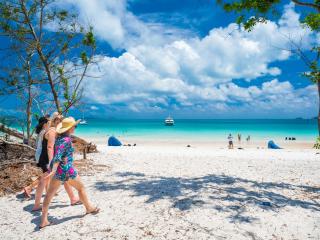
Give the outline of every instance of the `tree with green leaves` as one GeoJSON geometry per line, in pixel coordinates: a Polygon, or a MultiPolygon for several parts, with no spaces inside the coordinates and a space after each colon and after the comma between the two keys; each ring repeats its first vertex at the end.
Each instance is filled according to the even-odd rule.
{"type": "Polygon", "coordinates": [[[35,74],[34,69],[32,66],[36,63],[32,62],[34,53],[30,52],[19,52],[14,47],[13,43],[10,49],[10,54],[6,57],[4,63],[9,60],[10,64],[2,64],[0,73],[0,82],[2,86],[1,89],[0,95],[13,95],[20,99],[20,105],[24,116],[21,122],[16,117],[16,124],[20,125],[22,129],[25,134],[25,138],[29,144],[32,134],[32,130],[31,128],[32,124],[33,112],[32,110],[34,101],[37,96],[37,91],[36,86],[42,82],[35,79],[35,74]]]}
{"type": "MultiPolygon", "coordinates": [[[[18,61],[21,56],[29,53],[33,53],[30,62],[32,62],[30,74],[32,79],[40,79],[42,83],[38,89],[49,100],[53,102],[58,112],[62,113],[66,113],[79,102],[82,96],[82,83],[86,76],[89,66],[95,61],[94,56],[96,44],[92,28],[81,26],[76,14],[67,11],[67,10],[58,8],[54,0],[10,0],[10,1],[0,1],[0,36],[8,41],[8,45],[5,49],[7,53],[15,56],[18,61]]],[[[13,86],[19,87],[17,82],[8,74],[8,82],[13,86]]],[[[10,69],[11,63],[6,62],[4,66],[10,69]]]]}
{"type": "MultiPolygon", "coordinates": [[[[235,22],[243,26],[245,30],[250,31],[259,23],[266,23],[270,18],[279,16],[278,7],[286,1],[278,0],[237,0],[233,1],[225,0],[217,0],[218,4],[222,5],[225,11],[236,13],[238,16],[235,22]]],[[[292,42],[291,43],[295,47],[289,51],[297,54],[310,70],[302,75],[310,79],[313,83],[317,84],[319,100],[318,123],[318,133],[320,137],[320,68],[319,64],[320,56],[320,46],[315,46],[309,50],[313,53],[313,60],[308,56],[311,54],[305,54],[299,46],[292,42]]],[[[310,29],[317,34],[320,30],[320,0],[307,1],[305,0],[290,0],[297,6],[303,7],[306,11],[305,17],[301,20],[301,25],[310,29]]]]}

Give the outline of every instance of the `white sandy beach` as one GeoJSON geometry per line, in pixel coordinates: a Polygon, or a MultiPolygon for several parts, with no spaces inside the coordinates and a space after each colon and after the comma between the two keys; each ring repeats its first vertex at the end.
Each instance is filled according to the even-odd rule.
{"type": "Polygon", "coordinates": [[[40,213],[31,214],[32,201],[25,201],[14,195],[0,198],[0,239],[149,239],[301,239],[320,239],[320,185],[319,181],[320,155],[313,149],[293,149],[273,150],[261,149],[229,150],[207,145],[188,148],[178,145],[150,145],[146,146],[113,148],[99,145],[100,153],[88,155],[97,164],[109,166],[91,176],[82,176],[91,198],[103,211],[95,216],[83,216],[84,210],[83,206],[70,207],[63,188],[50,207],[49,219],[55,224],[39,231],[40,213]]]}
{"type": "MultiPolygon", "coordinates": [[[[190,145],[194,147],[204,147],[212,149],[212,148],[225,149],[228,144],[227,138],[223,139],[215,137],[210,138],[206,137],[197,138],[189,136],[184,137],[178,136],[167,137],[161,136],[157,136],[149,137],[145,136],[141,137],[135,137],[123,135],[124,136],[117,136],[123,144],[136,144],[143,147],[163,146],[167,147],[174,146],[180,147],[190,145]]],[[[274,140],[276,144],[283,148],[288,149],[302,150],[307,149],[312,149],[314,144],[314,140],[312,139],[291,141],[278,138],[253,139],[248,142],[243,139],[240,143],[238,141],[235,136],[234,141],[234,148],[255,149],[267,149],[267,144],[269,140],[274,140]]],[[[102,146],[106,144],[108,139],[111,135],[101,135],[92,137],[87,135],[79,135],[88,141],[102,146]]]]}

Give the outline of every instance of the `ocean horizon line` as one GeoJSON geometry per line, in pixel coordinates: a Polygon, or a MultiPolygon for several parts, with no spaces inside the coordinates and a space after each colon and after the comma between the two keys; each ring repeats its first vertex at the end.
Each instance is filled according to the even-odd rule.
{"type": "MultiPolygon", "coordinates": [[[[317,120],[317,117],[309,118],[304,118],[300,117],[294,118],[176,118],[172,117],[176,120],[317,120]]],[[[97,120],[163,120],[167,117],[161,118],[127,118],[109,117],[105,117],[107,118],[101,117],[85,117],[85,119],[90,120],[90,119],[97,120]]],[[[77,118],[81,118],[79,115],[77,118]]]]}

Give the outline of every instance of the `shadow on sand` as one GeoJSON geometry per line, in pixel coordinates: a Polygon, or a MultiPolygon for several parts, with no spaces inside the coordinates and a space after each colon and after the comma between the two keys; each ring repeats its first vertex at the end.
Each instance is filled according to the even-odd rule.
{"type": "MultiPolygon", "coordinates": [[[[24,211],[29,212],[31,212],[29,213],[35,216],[37,216],[41,215],[41,210],[37,211],[32,211],[33,206],[35,205],[32,204],[30,204],[26,206],[23,209],[24,211]]],[[[52,204],[51,206],[50,204],[50,209],[54,209],[59,208],[69,207],[71,205],[67,204],[52,204]]]]}
{"type": "MultiPolygon", "coordinates": [[[[52,216],[49,216],[48,219],[51,224],[52,225],[56,225],[64,223],[71,220],[76,219],[82,218],[86,215],[83,214],[81,215],[77,215],[66,217],[59,219],[52,216]]],[[[35,218],[30,222],[36,225],[34,231],[40,231],[39,227],[40,225],[41,220],[41,216],[39,216],[35,218]]]]}
{"type": "Polygon", "coordinates": [[[254,217],[247,211],[247,207],[252,207],[269,211],[277,211],[286,206],[308,209],[312,211],[320,211],[320,204],[309,197],[311,194],[320,192],[320,188],[283,183],[269,182],[260,182],[231,176],[210,174],[202,177],[194,178],[181,178],[154,176],[147,176],[141,173],[127,172],[115,173],[119,180],[115,182],[98,182],[94,185],[98,191],[113,191],[118,190],[129,191],[133,191],[134,196],[147,196],[146,203],[151,203],[163,199],[167,199],[172,202],[172,207],[182,211],[186,211],[194,207],[204,206],[219,211],[229,213],[229,218],[231,222],[252,222],[259,219],[254,217]]]}
{"type": "MultiPolygon", "coordinates": [[[[38,231],[41,229],[39,229],[41,218],[41,210],[39,211],[32,211],[32,209],[34,205],[33,204],[29,204],[22,209],[27,212],[28,212],[34,216],[34,217],[31,222],[32,223],[36,225],[34,231],[38,231]]],[[[84,214],[80,215],[77,215],[63,218],[59,219],[49,215],[48,219],[51,224],[53,225],[57,225],[68,221],[73,219],[80,218],[81,218],[85,216],[84,214]]],[[[49,209],[49,211],[53,209],[59,208],[63,208],[70,207],[70,204],[54,204],[58,202],[53,201],[50,206],[49,209]]],[[[71,213],[73,212],[71,211],[70,211],[71,213]]]]}

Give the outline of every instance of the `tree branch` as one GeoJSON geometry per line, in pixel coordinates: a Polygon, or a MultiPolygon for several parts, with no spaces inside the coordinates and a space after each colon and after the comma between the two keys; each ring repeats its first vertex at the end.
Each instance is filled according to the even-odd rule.
{"type": "Polygon", "coordinates": [[[303,2],[299,0],[290,0],[293,2],[297,5],[309,7],[311,7],[315,9],[319,12],[320,12],[320,6],[316,4],[311,3],[303,2]]]}
{"type": "Polygon", "coordinates": [[[57,111],[60,111],[60,103],[58,99],[58,95],[56,91],[55,90],[51,74],[50,68],[47,62],[47,60],[43,53],[39,40],[36,34],[33,26],[31,21],[30,20],[28,15],[27,12],[24,1],[22,0],[20,0],[22,10],[24,14],[28,25],[36,43],[36,48],[40,58],[43,63],[46,72],[48,77],[49,84],[51,88],[56,105],[57,109],[57,111]]]}

